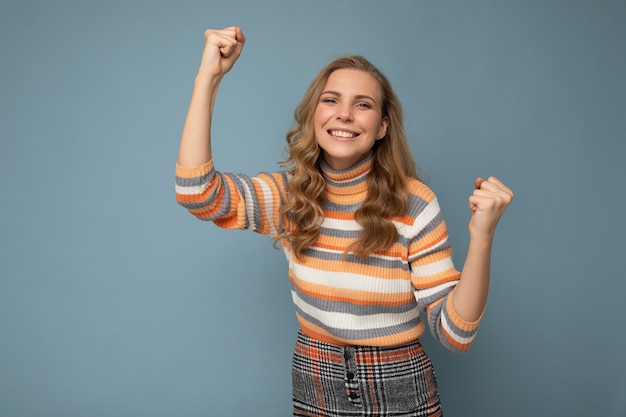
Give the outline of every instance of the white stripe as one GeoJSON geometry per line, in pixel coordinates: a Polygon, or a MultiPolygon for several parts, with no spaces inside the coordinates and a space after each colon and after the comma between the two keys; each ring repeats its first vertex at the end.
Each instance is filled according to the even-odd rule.
{"type": "Polygon", "coordinates": [[[412,271],[412,275],[419,278],[431,276],[436,274],[450,270],[455,268],[452,258],[445,258],[445,259],[427,264],[423,265],[414,265],[412,271]]]}
{"type": "Polygon", "coordinates": [[[474,333],[469,337],[463,337],[453,332],[453,331],[444,314],[440,314],[442,326],[451,337],[453,339],[457,342],[465,345],[471,343],[475,339],[476,333],[474,333]]]}
{"type": "Polygon", "coordinates": [[[175,192],[181,195],[186,195],[201,194],[208,188],[209,184],[210,183],[202,183],[204,184],[193,186],[187,186],[175,185],[175,192]]]}
{"type": "Polygon", "coordinates": [[[421,232],[441,211],[437,199],[432,200],[426,207],[418,216],[415,220],[412,226],[412,234],[421,232]]]}
{"type": "Polygon", "coordinates": [[[321,285],[333,288],[365,291],[383,294],[401,294],[409,292],[413,290],[410,280],[396,279],[385,279],[359,274],[352,273],[323,271],[294,263],[291,265],[295,279],[309,283],[321,285]]]}
{"type": "Polygon", "coordinates": [[[341,219],[329,218],[325,217],[323,221],[322,226],[323,227],[331,229],[335,229],[343,232],[346,231],[358,231],[362,230],[362,226],[354,220],[345,220],[341,219]]]}
{"type": "Polygon", "coordinates": [[[455,280],[433,287],[431,287],[414,291],[416,298],[419,303],[419,299],[424,298],[428,298],[433,295],[443,291],[448,288],[453,287],[459,282],[459,280],[455,280]]]}
{"type": "Polygon", "coordinates": [[[247,182],[244,179],[249,177],[236,176],[236,178],[240,179],[241,188],[237,187],[238,189],[242,189],[244,193],[243,197],[244,197],[245,206],[246,212],[246,217],[249,223],[248,229],[256,230],[256,226],[254,216],[254,208],[255,202],[253,201],[252,194],[247,182]]]}
{"type": "MultiPolygon", "coordinates": [[[[322,226],[330,229],[334,229],[342,231],[360,231],[364,228],[355,220],[351,220],[331,218],[324,218],[322,226]]],[[[406,239],[410,239],[415,229],[412,225],[410,226],[404,223],[397,221],[391,221],[396,227],[400,235],[406,239]]],[[[428,224],[428,221],[432,220],[432,218],[425,223],[428,224]]]]}
{"type": "MultiPolygon", "coordinates": [[[[392,262],[397,262],[402,260],[398,257],[389,255],[389,256],[374,253],[369,255],[370,258],[374,258],[382,260],[386,260],[392,262]]],[[[311,247],[316,252],[326,253],[335,255],[338,254],[343,254],[343,251],[326,248],[318,247],[311,247]]],[[[354,252],[350,251],[349,254],[354,254],[354,252]]],[[[379,265],[381,264],[376,264],[379,265]]]]}
{"type": "Polygon", "coordinates": [[[266,217],[270,226],[270,235],[275,237],[277,233],[276,226],[273,221],[274,219],[274,212],[273,195],[270,187],[268,183],[257,178],[252,178],[252,179],[262,191],[264,198],[265,203],[264,210],[265,212],[261,214],[266,217]]]}
{"type": "Polygon", "coordinates": [[[319,309],[307,303],[299,297],[295,291],[292,291],[293,303],[306,314],[313,317],[318,320],[326,326],[339,329],[359,330],[367,330],[388,327],[409,322],[419,316],[419,311],[416,307],[406,312],[393,314],[389,313],[385,313],[362,316],[337,312],[330,312],[319,309]]]}
{"type": "Polygon", "coordinates": [[[423,250],[412,254],[411,255],[408,262],[412,262],[417,259],[421,257],[426,253],[439,251],[441,247],[442,247],[447,244],[448,244],[448,239],[446,238],[437,243],[437,244],[433,246],[427,247],[423,250]]]}

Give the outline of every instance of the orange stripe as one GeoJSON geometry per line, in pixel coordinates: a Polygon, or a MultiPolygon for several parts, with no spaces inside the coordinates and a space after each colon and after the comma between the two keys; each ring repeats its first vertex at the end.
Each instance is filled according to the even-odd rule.
{"type": "Polygon", "coordinates": [[[353,264],[349,264],[349,269],[346,268],[346,262],[342,260],[324,260],[311,257],[304,259],[304,263],[315,269],[319,270],[320,273],[329,272],[336,272],[362,274],[376,278],[385,279],[403,279],[407,281],[410,279],[410,273],[400,268],[386,268],[381,266],[353,264]]]}
{"type": "Polygon", "coordinates": [[[392,335],[365,339],[347,340],[334,337],[322,328],[306,320],[300,315],[296,313],[297,318],[303,333],[312,338],[327,343],[334,344],[340,346],[356,345],[367,346],[392,346],[404,344],[419,339],[425,331],[425,322],[420,320],[420,323],[416,328],[392,335]]]}
{"type": "Polygon", "coordinates": [[[339,302],[346,302],[358,305],[383,306],[398,306],[407,304],[413,302],[414,298],[412,292],[400,294],[387,294],[357,290],[324,286],[325,285],[311,283],[295,279],[291,281],[298,287],[300,292],[318,299],[339,302]]]}
{"type": "Polygon", "coordinates": [[[418,253],[426,250],[430,248],[435,246],[444,240],[448,238],[448,234],[447,229],[444,222],[441,223],[421,239],[410,246],[409,251],[411,253],[418,253]]]}
{"type": "Polygon", "coordinates": [[[419,290],[429,288],[447,283],[453,281],[460,279],[460,273],[454,269],[450,269],[437,274],[426,277],[412,277],[412,282],[414,287],[419,290]]]}
{"type": "Polygon", "coordinates": [[[463,351],[465,351],[469,349],[471,345],[471,343],[464,344],[460,343],[453,339],[449,333],[444,329],[442,327],[442,331],[444,336],[448,342],[450,344],[456,348],[457,349],[463,351]]]}
{"type": "Polygon", "coordinates": [[[201,177],[207,174],[213,167],[213,162],[212,160],[202,165],[194,167],[183,167],[177,164],[176,167],[176,176],[183,178],[194,178],[201,177]]]}
{"type": "MultiPolygon", "coordinates": [[[[321,235],[313,247],[337,252],[342,254],[347,247],[356,240],[352,238],[330,237],[321,235]]],[[[395,243],[388,250],[375,252],[377,254],[387,257],[391,257],[404,260],[406,251],[400,244],[395,243]]],[[[312,259],[317,259],[313,257],[312,259]]]]}

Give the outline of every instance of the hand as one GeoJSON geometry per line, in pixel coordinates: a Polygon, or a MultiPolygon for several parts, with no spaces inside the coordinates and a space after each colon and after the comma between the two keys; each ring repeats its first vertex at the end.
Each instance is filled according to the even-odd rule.
{"type": "Polygon", "coordinates": [[[478,178],[474,181],[475,190],[469,198],[469,205],[472,213],[468,228],[471,236],[481,236],[493,238],[497,224],[502,215],[512,200],[514,196],[513,192],[504,184],[498,179],[494,177],[489,177],[488,179],[478,178]]]}
{"type": "Polygon", "coordinates": [[[204,35],[205,43],[204,49],[201,60],[200,71],[205,72],[213,76],[222,77],[232,68],[235,62],[239,57],[243,48],[246,39],[240,27],[234,26],[219,30],[212,29],[206,30],[204,35]]]}

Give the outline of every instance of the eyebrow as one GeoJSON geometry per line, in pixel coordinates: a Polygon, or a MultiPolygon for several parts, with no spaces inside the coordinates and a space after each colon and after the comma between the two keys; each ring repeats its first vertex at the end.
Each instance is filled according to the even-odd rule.
{"type": "MultiPolygon", "coordinates": [[[[362,99],[368,99],[376,103],[376,101],[373,97],[366,95],[357,95],[356,94],[355,99],[359,100],[362,99]]],[[[341,93],[332,90],[322,91],[321,95],[325,94],[329,94],[337,96],[341,96],[341,93]]]]}

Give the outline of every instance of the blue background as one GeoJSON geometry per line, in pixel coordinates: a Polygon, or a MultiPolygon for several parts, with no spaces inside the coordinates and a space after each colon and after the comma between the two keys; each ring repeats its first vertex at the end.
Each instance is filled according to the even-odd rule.
{"type": "Polygon", "coordinates": [[[461,268],[467,243],[468,198],[475,176],[498,175],[514,189],[517,198],[503,218],[496,239],[491,290],[487,313],[472,351],[460,357],[448,352],[426,335],[423,343],[435,363],[446,416],[626,416],[626,334],[624,320],[626,234],[623,162],[626,155],[626,4],[622,1],[264,1],[0,1],[0,417],[147,416],[287,416],[291,413],[290,362],[297,327],[291,303],[283,252],[273,250],[271,239],[245,232],[227,232],[193,218],[175,203],[173,181],[178,142],[207,28],[241,25],[249,39],[240,60],[221,85],[214,125],[214,155],[219,169],[247,173],[276,169],[284,155],[284,135],[291,125],[293,110],[317,70],[339,54],[358,53],[367,56],[387,74],[403,102],[411,146],[425,180],[438,194],[451,232],[457,266],[461,268]]]}

